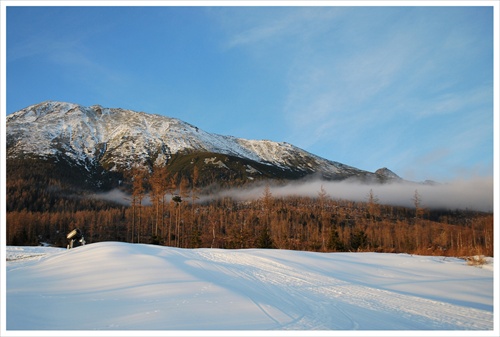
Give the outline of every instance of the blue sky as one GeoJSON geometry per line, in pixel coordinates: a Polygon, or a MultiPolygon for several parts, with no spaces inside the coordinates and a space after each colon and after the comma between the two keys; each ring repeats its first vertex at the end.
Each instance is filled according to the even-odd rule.
{"type": "Polygon", "coordinates": [[[7,114],[46,100],[57,100],[88,105],[99,104],[106,107],[118,107],[179,118],[209,132],[246,138],[285,141],[325,158],[370,171],[386,166],[406,179],[418,181],[429,179],[441,181],[493,175],[493,7],[367,7],[363,6],[289,7],[14,7],[6,6],[6,80],[7,114]]]}

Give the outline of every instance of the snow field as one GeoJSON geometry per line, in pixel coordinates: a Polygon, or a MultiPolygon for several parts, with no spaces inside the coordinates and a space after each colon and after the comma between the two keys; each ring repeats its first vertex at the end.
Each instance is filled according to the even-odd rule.
{"type": "Polygon", "coordinates": [[[493,268],[491,264],[482,268],[468,266],[465,261],[453,258],[372,253],[318,253],[297,251],[252,249],[244,250],[189,249],[111,242],[102,242],[69,250],[44,247],[7,247],[6,330],[166,330],[198,331],[257,330],[450,330],[473,330],[493,332],[493,268]]]}

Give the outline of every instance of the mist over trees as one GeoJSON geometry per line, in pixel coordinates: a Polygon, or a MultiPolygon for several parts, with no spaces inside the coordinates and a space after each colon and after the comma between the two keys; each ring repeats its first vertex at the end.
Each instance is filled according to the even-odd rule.
{"type": "Polygon", "coordinates": [[[29,180],[11,173],[7,181],[7,245],[36,245],[43,242],[66,247],[66,233],[77,227],[81,229],[88,243],[103,241],[119,241],[165,245],[184,248],[224,248],[228,249],[267,248],[302,250],[325,252],[369,251],[452,256],[493,255],[493,213],[487,212],[426,208],[426,201],[417,188],[406,196],[409,206],[392,206],[381,203],[378,195],[370,188],[366,189],[363,200],[353,201],[332,197],[327,189],[321,184],[312,195],[304,195],[298,188],[296,193],[282,194],[282,188],[265,184],[253,190],[259,192],[256,197],[247,199],[221,193],[213,185],[210,190],[199,182],[197,169],[189,175],[171,174],[163,166],[155,165],[151,171],[137,166],[126,172],[119,196],[127,196],[125,201],[113,202],[96,197],[65,193],[65,186],[56,180],[37,183],[36,176],[29,180]]]}

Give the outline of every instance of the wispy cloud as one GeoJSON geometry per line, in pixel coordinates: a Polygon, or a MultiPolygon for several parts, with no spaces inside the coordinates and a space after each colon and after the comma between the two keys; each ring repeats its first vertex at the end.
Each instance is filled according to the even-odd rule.
{"type": "Polygon", "coordinates": [[[417,101],[412,104],[411,110],[416,118],[425,118],[434,116],[458,113],[465,109],[477,109],[477,107],[485,107],[492,106],[493,102],[493,96],[492,87],[484,85],[477,87],[463,89],[459,91],[443,90],[443,92],[429,95],[427,101],[417,101]]]}
{"type": "Polygon", "coordinates": [[[305,39],[314,35],[328,27],[333,19],[339,15],[343,10],[342,8],[327,7],[320,10],[312,8],[282,8],[251,9],[243,8],[244,12],[239,8],[234,8],[225,13],[234,18],[231,20],[225,19],[228,28],[231,33],[226,48],[247,47],[255,48],[257,46],[262,46],[269,42],[274,42],[283,43],[283,39],[291,39],[296,42],[305,39]],[[246,18],[242,20],[242,15],[246,18]]]}

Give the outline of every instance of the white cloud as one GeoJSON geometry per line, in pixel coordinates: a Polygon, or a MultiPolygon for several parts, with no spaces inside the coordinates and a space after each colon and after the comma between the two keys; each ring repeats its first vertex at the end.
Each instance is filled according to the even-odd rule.
{"type": "MultiPolygon", "coordinates": [[[[414,106],[413,109],[417,118],[425,118],[440,115],[444,115],[463,112],[466,109],[477,109],[477,107],[487,107],[487,109],[491,108],[493,99],[491,86],[480,86],[470,88],[460,91],[456,91],[442,90],[445,92],[438,94],[430,95],[426,101],[422,101],[414,102],[414,106]]],[[[479,117],[484,116],[484,113],[480,113],[479,117]]],[[[477,113],[473,116],[477,119],[477,113]]]]}

